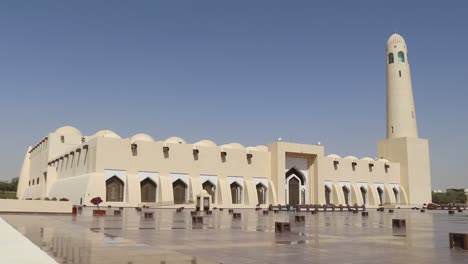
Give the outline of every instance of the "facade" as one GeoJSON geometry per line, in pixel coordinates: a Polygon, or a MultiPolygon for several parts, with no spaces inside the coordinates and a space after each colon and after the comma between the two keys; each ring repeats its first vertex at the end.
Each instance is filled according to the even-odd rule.
{"type": "Polygon", "coordinates": [[[138,134],[125,139],[110,130],[102,130],[91,136],[84,136],[77,128],[65,126],[49,134],[34,147],[30,147],[25,157],[21,171],[17,194],[20,199],[68,198],[75,204],[89,204],[93,197],[100,196],[104,201],[103,205],[124,206],[139,206],[143,204],[158,206],[191,205],[202,191],[206,191],[211,197],[212,206],[228,208],[252,208],[258,205],[279,204],[329,204],[377,206],[381,204],[393,206],[418,206],[431,201],[430,167],[428,141],[418,137],[414,104],[406,44],[401,35],[393,34],[387,42],[387,138],[378,144],[378,159],[366,158],[359,159],[353,156],[341,157],[335,154],[325,155],[324,146],[281,142],[275,142],[267,146],[245,147],[238,143],[218,145],[207,139],[190,144],[177,137],[172,137],[160,142],[145,134],[138,134]]]}

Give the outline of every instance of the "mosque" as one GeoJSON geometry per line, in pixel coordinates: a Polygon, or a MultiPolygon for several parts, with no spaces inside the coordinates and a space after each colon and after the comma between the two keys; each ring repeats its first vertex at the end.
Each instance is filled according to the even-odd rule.
{"type": "Polygon", "coordinates": [[[102,130],[91,136],[85,136],[76,128],[69,126],[62,127],[48,134],[39,142],[28,149],[21,169],[17,195],[19,199],[38,199],[67,198],[75,204],[90,205],[91,198],[99,196],[104,201],[103,205],[122,206],[136,206],[147,205],[155,207],[191,206],[203,190],[210,194],[212,207],[233,208],[251,208],[273,204],[331,204],[340,205],[355,204],[375,207],[379,205],[409,207],[417,206],[431,202],[431,184],[428,140],[419,138],[418,134],[410,70],[405,40],[396,32],[388,40],[386,50],[387,96],[387,138],[378,143],[378,159],[349,156],[343,157],[334,154],[326,155],[324,146],[292,143],[278,141],[268,145],[245,147],[238,143],[218,145],[209,140],[203,140],[190,144],[181,138],[173,137],[160,141],[146,134],[137,134],[129,138],[122,138],[111,130],[102,130]]]}

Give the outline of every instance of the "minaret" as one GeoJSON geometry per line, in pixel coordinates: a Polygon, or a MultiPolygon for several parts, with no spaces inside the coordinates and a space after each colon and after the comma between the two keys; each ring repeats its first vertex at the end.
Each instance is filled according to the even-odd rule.
{"type": "Polygon", "coordinates": [[[386,53],[387,95],[387,138],[395,138],[408,137],[417,138],[418,134],[411,78],[410,68],[408,58],[407,46],[404,39],[398,33],[393,33],[388,40],[386,48],[386,53]]]}
{"type": "MultiPolygon", "coordinates": [[[[399,189],[394,200],[399,202],[401,206],[421,206],[425,203],[431,203],[431,183],[430,168],[429,145],[428,140],[419,138],[416,121],[416,117],[410,71],[408,60],[407,46],[405,41],[399,34],[395,33],[390,36],[387,42],[386,48],[387,96],[387,138],[378,143],[378,156],[388,160],[392,163],[387,164],[389,170],[395,169],[399,170],[399,180],[398,185],[399,189]]],[[[392,195],[390,188],[385,189],[392,195]]]]}

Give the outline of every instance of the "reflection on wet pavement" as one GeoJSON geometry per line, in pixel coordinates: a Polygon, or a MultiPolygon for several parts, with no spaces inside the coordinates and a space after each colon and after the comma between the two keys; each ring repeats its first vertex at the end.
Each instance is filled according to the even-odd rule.
{"type": "Polygon", "coordinates": [[[397,210],[393,213],[370,211],[368,218],[349,212],[324,212],[314,215],[304,212],[296,214],[305,215],[305,224],[294,224],[295,212],[263,215],[262,211],[246,210],[234,210],[242,213],[242,219],[235,219],[226,211],[213,210],[213,215],[203,216],[203,224],[192,224],[192,218],[188,210],[178,213],[169,209],[145,210],[154,212],[154,218],[144,218],[145,208],[141,213],[132,208],[125,208],[120,216],[113,216],[113,209],[108,209],[108,217],[92,217],[92,208],[84,208],[81,214],[76,216],[56,215],[19,215],[9,214],[0,216],[60,263],[80,264],[95,263],[121,263],[125,264],[150,263],[329,263],[407,263],[468,263],[468,251],[449,248],[448,232],[468,233],[468,213],[449,215],[444,211],[422,213],[412,210],[397,210]],[[291,221],[291,233],[274,233],[274,225],[276,221],[291,221]],[[392,218],[406,219],[406,228],[402,230],[393,230],[392,225],[392,218]]]}

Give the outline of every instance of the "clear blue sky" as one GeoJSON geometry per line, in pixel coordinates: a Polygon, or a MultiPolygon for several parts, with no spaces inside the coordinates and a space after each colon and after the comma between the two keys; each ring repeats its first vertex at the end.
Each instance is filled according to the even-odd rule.
{"type": "Polygon", "coordinates": [[[9,179],[18,175],[26,149],[51,131],[63,125],[72,125],[89,135],[101,129],[111,129],[125,138],[142,131],[160,140],[176,135],[192,142],[207,138],[219,143],[238,142],[246,146],[270,143],[279,137],[301,143],[323,142],[326,153],[376,157],[376,142],[385,137],[385,44],[392,32],[397,31],[406,39],[409,50],[420,136],[430,140],[433,188],[468,187],[468,48],[468,1],[431,3],[427,1],[399,1],[376,3],[381,1],[77,1],[0,1],[0,116],[1,124],[0,179],[9,179]]]}

